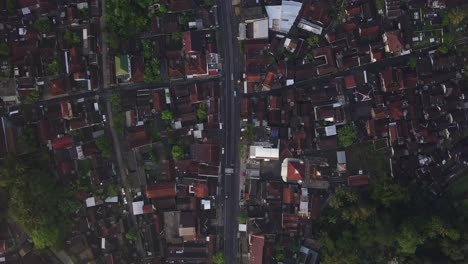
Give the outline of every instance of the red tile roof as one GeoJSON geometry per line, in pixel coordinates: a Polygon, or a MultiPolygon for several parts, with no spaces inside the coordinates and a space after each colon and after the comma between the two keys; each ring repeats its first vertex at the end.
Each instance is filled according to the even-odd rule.
{"type": "Polygon", "coordinates": [[[369,176],[367,175],[356,175],[354,176],[349,176],[348,179],[348,185],[354,187],[367,186],[369,183],[369,176]]]}
{"type": "Polygon", "coordinates": [[[288,164],[288,169],[287,176],[288,182],[291,181],[296,182],[303,179],[305,172],[305,164],[298,161],[289,161],[288,164]]]}
{"type": "Polygon", "coordinates": [[[144,60],[142,56],[133,56],[131,60],[132,80],[134,82],[143,82],[144,80],[144,60]]]}
{"type": "Polygon", "coordinates": [[[361,38],[362,37],[366,37],[364,38],[373,37],[374,37],[378,35],[380,32],[380,26],[378,25],[373,25],[371,26],[360,27],[359,29],[361,38]]]}
{"type": "Polygon", "coordinates": [[[193,184],[194,192],[194,196],[198,198],[204,198],[208,196],[209,194],[208,185],[205,183],[207,182],[197,182],[193,184]]]}
{"type": "Polygon", "coordinates": [[[265,241],[265,239],[263,235],[251,235],[250,240],[250,264],[263,264],[263,253],[265,241]]]}
{"type": "Polygon", "coordinates": [[[153,95],[153,108],[156,112],[160,112],[164,110],[165,110],[166,106],[165,101],[165,95],[159,92],[155,92],[153,95]]]}
{"type": "Polygon", "coordinates": [[[347,75],[347,77],[346,75],[344,79],[345,81],[345,86],[347,89],[351,89],[356,87],[356,83],[354,75],[347,75]]]}
{"type": "Polygon", "coordinates": [[[386,43],[390,52],[400,52],[403,48],[401,33],[399,30],[394,30],[396,31],[386,32],[384,33],[387,39],[386,43]]]}
{"type": "Polygon", "coordinates": [[[157,199],[175,197],[176,195],[176,186],[175,182],[165,182],[161,183],[154,184],[147,186],[146,193],[146,197],[149,199],[157,199]]]}
{"type": "Polygon", "coordinates": [[[73,140],[72,136],[68,135],[66,135],[60,138],[56,138],[52,140],[52,148],[55,150],[64,149],[69,148],[73,146],[73,140]]]}
{"type": "Polygon", "coordinates": [[[294,202],[293,199],[293,189],[290,187],[286,187],[288,188],[283,188],[283,203],[286,204],[292,204],[294,202]]]}
{"type": "Polygon", "coordinates": [[[58,79],[54,80],[51,80],[50,83],[50,90],[53,95],[57,95],[62,94],[65,92],[65,88],[64,79],[58,79]]]}

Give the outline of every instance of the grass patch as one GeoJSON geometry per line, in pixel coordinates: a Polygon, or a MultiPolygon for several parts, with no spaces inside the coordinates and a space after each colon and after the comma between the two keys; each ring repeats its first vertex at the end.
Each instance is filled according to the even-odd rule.
{"type": "Polygon", "coordinates": [[[376,150],[374,146],[370,141],[365,143],[355,144],[346,149],[347,153],[347,157],[348,171],[355,174],[362,170],[376,176],[382,176],[389,175],[390,171],[389,162],[389,158],[388,153],[384,149],[376,150]]]}

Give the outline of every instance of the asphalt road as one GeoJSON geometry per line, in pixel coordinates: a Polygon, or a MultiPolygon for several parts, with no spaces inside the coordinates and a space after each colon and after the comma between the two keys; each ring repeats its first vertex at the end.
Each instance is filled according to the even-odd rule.
{"type": "Polygon", "coordinates": [[[239,47],[237,39],[237,31],[235,27],[238,24],[234,15],[231,0],[218,0],[220,26],[221,26],[222,39],[221,39],[223,55],[223,67],[222,78],[223,82],[222,113],[224,125],[225,145],[225,155],[223,159],[223,168],[232,168],[234,173],[224,174],[223,179],[224,188],[223,192],[227,197],[224,204],[224,246],[225,262],[229,264],[239,263],[238,258],[238,243],[237,232],[238,228],[237,217],[239,209],[240,182],[239,173],[239,161],[237,147],[240,131],[240,120],[239,97],[235,93],[240,72],[240,60],[239,47]]]}

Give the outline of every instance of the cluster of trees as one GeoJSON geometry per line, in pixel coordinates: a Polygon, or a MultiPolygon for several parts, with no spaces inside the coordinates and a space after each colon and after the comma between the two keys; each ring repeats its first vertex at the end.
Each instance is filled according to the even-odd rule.
{"type": "Polygon", "coordinates": [[[25,228],[31,237],[37,249],[54,248],[60,248],[63,244],[64,238],[70,227],[72,216],[82,205],[73,195],[72,190],[67,190],[57,183],[54,176],[50,174],[50,170],[47,165],[49,164],[47,154],[41,153],[36,156],[22,159],[10,157],[2,164],[0,171],[0,186],[6,189],[9,194],[8,206],[11,217],[25,228]]]}
{"type": "Polygon", "coordinates": [[[151,4],[154,4],[155,0],[138,0],[134,1],[128,0],[117,0],[113,1],[106,1],[106,24],[111,34],[123,37],[128,37],[136,35],[146,29],[149,23],[148,9],[151,4]]]}
{"type": "Polygon", "coordinates": [[[102,157],[109,159],[112,157],[112,144],[110,139],[108,138],[110,137],[102,136],[96,139],[96,145],[97,147],[101,152],[102,157]]]}
{"type": "Polygon", "coordinates": [[[37,19],[34,23],[33,28],[36,30],[40,33],[45,33],[50,32],[52,28],[52,24],[49,18],[45,17],[44,17],[37,19]]]}
{"type": "Polygon", "coordinates": [[[207,105],[205,103],[201,103],[197,105],[196,114],[197,112],[197,117],[198,121],[202,122],[206,120],[207,116],[207,105]]]}
{"type": "Polygon", "coordinates": [[[121,94],[117,92],[115,92],[111,95],[110,100],[111,106],[111,110],[113,114],[113,123],[114,129],[120,134],[118,135],[123,135],[124,133],[125,121],[125,116],[122,109],[122,101],[121,94]]]}
{"type": "Polygon", "coordinates": [[[59,64],[57,59],[53,59],[47,66],[46,69],[46,74],[50,76],[51,75],[57,75],[59,71],[59,64]]]}
{"type": "Polygon", "coordinates": [[[151,83],[161,81],[160,72],[160,61],[156,58],[153,56],[151,44],[149,41],[143,41],[143,53],[145,65],[144,66],[144,82],[149,83],[151,83]]]}
{"type": "Polygon", "coordinates": [[[337,132],[339,145],[342,147],[348,147],[352,145],[356,140],[357,136],[357,133],[356,128],[354,124],[349,124],[340,128],[337,132]]]}
{"type": "Polygon", "coordinates": [[[63,36],[64,39],[68,47],[76,47],[81,45],[81,38],[79,34],[77,32],[69,30],[65,30],[63,36]]]}
{"type": "Polygon", "coordinates": [[[322,263],[328,264],[345,263],[386,263],[393,260],[399,263],[466,263],[468,256],[468,225],[466,208],[455,208],[453,198],[447,197],[436,197],[420,186],[411,184],[407,185],[398,184],[393,179],[386,177],[373,178],[367,192],[356,192],[347,187],[338,187],[330,200],[328,208],[324,210],[319,227],[322,246],[322,263]]]}

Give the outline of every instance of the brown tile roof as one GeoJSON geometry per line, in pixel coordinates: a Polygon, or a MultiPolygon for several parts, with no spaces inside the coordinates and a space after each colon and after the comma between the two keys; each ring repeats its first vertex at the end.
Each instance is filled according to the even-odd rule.
{"type": "Polygon", "coordinates": [[[263,264],[263,253],[264,249],[265,239],[263,235],[251,235],[250,240],[250,264],[263,264]]]}
{"type": "Polygon", "coordinates": [[[158,183],[150,185],[147,186],[145,194],[148,199],[158,199],[174,197],[176,196],[176,186],[175,182],[161,182],[163,183],[158,183]]]}

